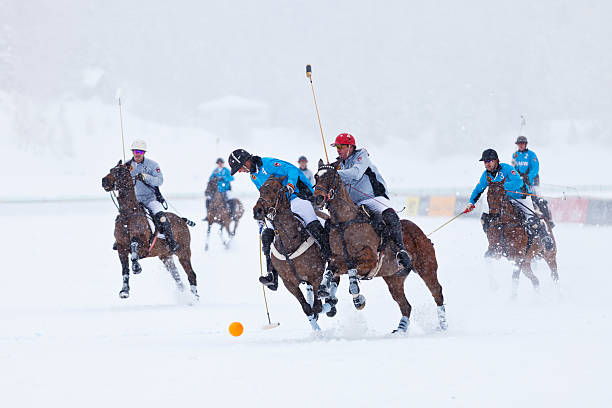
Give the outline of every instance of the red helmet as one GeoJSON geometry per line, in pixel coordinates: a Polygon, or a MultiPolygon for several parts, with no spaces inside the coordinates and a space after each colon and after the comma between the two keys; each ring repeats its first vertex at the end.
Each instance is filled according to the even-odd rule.
{"type": "Polygon", "coordinates": [[[355,139],[351,134],[347,133],[341,133],[336,137],[335,142],[331,144],[332,148],[339,144],[342,144],[356,146],[355,139]]]}

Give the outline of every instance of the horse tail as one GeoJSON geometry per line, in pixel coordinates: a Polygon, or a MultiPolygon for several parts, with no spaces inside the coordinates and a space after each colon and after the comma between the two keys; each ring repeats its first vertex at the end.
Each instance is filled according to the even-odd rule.
{"type": "Polygon", "coordinates": [[[190,227],[192,227],[196,225],[196,223],[190,220],[185,217],[180,218],[190,227]]]}

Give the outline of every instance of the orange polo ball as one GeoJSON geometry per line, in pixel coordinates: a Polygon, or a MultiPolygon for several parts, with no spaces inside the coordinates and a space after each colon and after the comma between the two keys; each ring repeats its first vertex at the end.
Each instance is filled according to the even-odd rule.
{"type": "Polygon", "coordinates": [[[239,322],[232,322],[229,326],[229,332],[231,335],[236,337],[242,335],[244,329],[243,325],[239,322]]]}

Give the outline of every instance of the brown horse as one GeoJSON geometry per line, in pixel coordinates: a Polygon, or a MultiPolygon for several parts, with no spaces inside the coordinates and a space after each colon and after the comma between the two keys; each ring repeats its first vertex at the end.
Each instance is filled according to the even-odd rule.
{"type": "Polygon", "coordinates": [[[323,305],[319,299],[314,296],[319,285],[325,266],[320,254],[319,248],[304,226],[297,220],[291,210],[286,187],[282,183],[285,177],[279,178],[270,176],[259,190],[260,196],[253,209],[254,219],[262,221],[266,219],[271,222],[274,228],[275,236],[271,249],[272,263],[287,289],[299,302],[311,325],[314,330],[320,330],[317,321],[319,313],[324,312],[331,316],[335,313],[335,308],[330,302],[323,305]],[[300,288],[300,283],[305,283],[308,296],[308,301],[304,296],[300,288]]]}
{"type": "MultiPolygon", "coordinates": [[[[399,326],[394,332],[405,332],[408,327],[412,308],[405,296],[404,284],[407,274],[397,273],[400,269],[395,259],[395,252],[387,245],[382,253],[378,253],[380,238],[368,220],[361,216],[360,211],[351,199],[336,169],[337,163],[325,166],[320,159],[315,186],[315,205],[322,209],[326,205],[330,214],[331,229],[330,234],[330,243],[332,250],[331,268],[336,275],[348,273],[350,282],[349,290],[353,297],[355,307],[361,310],[365,305],[365,298],[359,292],[358,279],[370,279],[374,277],[382,277],[385,281],[392,297],[398,305],[402,314],[399,326]]],[[[409,220],[401,220],[404,244],[413,264],[413,268],[423,280],[433,296],[438,308],[439,328],[445,330],[447,327],[442,288],[437,279],[437,262],[433,245],[420,228],[409,220]]]]}
{"type": "Polygon", "coordinates": [[[503,256],[513,262],[515,266],[512,277],[513,281],[512,297],[517,295],[519,277],[521,271],[529,278],[535,290],[539,288],[539,281],[531,269],[531,261],[538,256],[545,260],[551,270],[551,276],[554,282],[558,282],[559,277],[557,271],[556,252],[557,254],[556,242],[548,221],[544,219],[548,233],[552,239],[554,244],[551,250],[547,250],[536,235],[531,241],[521,221],[521,210],[513,205],[504,188],[503,183],[499,182],[489,182],[487,197],[489,208],[489,215],[483,214],[483,227],[486,232],[489,246],[485,256],[497,259],[503,256]]]}
{"type": "Polygon", "coordinates": [[[222,193],[218,191],[216,180],[212,179],[209,182],[205,191],[205,196],[210,198],[207,209],[207,215],[205,219],[208,223],[206,242],[205,247],[207,251],[209,247],[209,241],[212,224],[216,223],[220,224],[219,232],[221,240],[227,249],[231,239],[235,235],[238,223],[244,212],[243,204],[237,199],[231,199],[235,202],[234,215],[230,214],[230,210],[226,204],[222,193]],[[228,239],[224,241],[223,234],[223,229],[225,229],[228,235],[228,239]],[[231,225],[233,221],[233,228],[231,225]]]}
{"type": "MultiPolygon", "coordinates": [[[[142,269],[138,261],[143,258],[152,257],[159,257],[174,279],[180,291],[184,291],[179,272],[173,261],[172,255],[165,240],[157,239],[157,235],[153,236],[144,207],[137,201],[132,178],[129,169],[120,161],[102,180],[102,186],[105,191],[118,191],[119,214],[116,219],[114,235],[116,240],[118,253],[122,268],[123,285],[120,294],[121,299],[129,297],[129,255],[132,262],[132,270],[134,274],[140,273],[142,269]]],[[[190,234],[187,225],[186,220],[172,213],[165,213],[171,223],[175,238],[180,247],[176,254],[187,275],[193,296],[198,299],[196,275],[191,265],[190,234]]]]}

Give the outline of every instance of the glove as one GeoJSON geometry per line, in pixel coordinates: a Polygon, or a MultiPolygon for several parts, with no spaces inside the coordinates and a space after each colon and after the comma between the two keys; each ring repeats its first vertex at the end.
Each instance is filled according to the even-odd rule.
{"type": "Polygon", "coordinates": [[[290,196],[295,193],[295,186],[294,188],[293,184],[289,183],[286,186],[286,187],[289,193],[289,197],[290,196]]]}
{"type": "Polygon", "coordinates": [[[467,203],[469,204],[467,205],[465,211],[464,209],[463,213],[468,213],[474,210],[475,209],[475,205],[471,203],[467,203]]]}
{"type": "Polygon", "coordinates": [[[146,182],[147,174],[143,173],[139,173],[135,178],[136,181],[139,181],[146,182]]]}
{"type": "Polygon", "coordinates": [[[259,228],[259,233],[260,235],[265,227],[265,222],[263,220],[259,220],[257,221],[259,228]]]}

